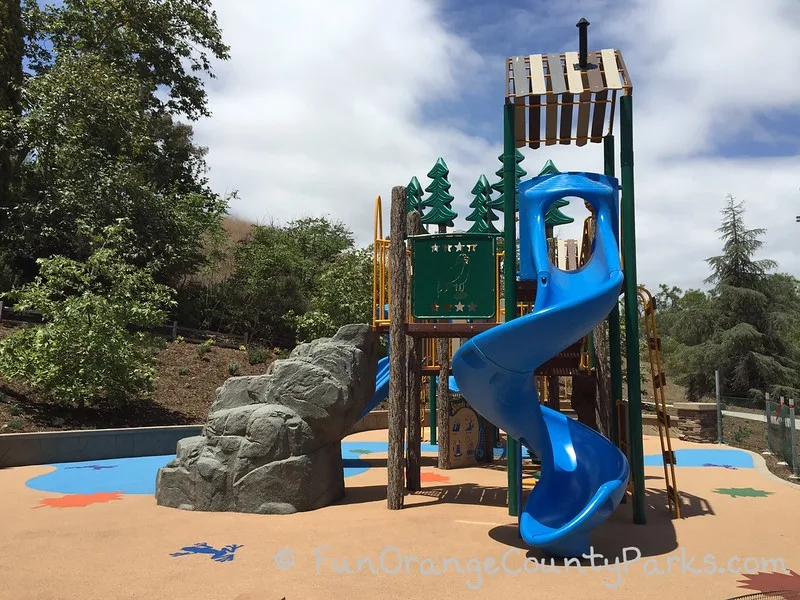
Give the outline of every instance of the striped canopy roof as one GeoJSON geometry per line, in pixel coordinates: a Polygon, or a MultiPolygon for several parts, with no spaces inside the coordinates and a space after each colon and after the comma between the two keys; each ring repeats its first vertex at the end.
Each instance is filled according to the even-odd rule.
{"type": "Polygon", "coordinates": [[[620,51],[612,49],[587,52],[587,69],[578,69],[579,60],[578,51],[559,54],[541,54],[511,57],[507,59],[507,82],[506,101],[516,105],[514,134],[516,147],[563,144],[568,145],[574,141],[580,147],[589,142],[601,142],[604,134],[612,132],[617,93],[632,94],[632,84],[620,51]]]}

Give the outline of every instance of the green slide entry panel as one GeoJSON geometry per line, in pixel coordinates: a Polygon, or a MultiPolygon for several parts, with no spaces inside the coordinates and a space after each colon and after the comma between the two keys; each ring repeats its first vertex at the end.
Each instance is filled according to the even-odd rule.
{"type": "Polygon", "coordinates": [[[410,237],[413,271],[411,286],[411,311],[415,319],[494,319],[496,315],[497,283],[496,235],[475,233],[437,233],[410,237]]]}

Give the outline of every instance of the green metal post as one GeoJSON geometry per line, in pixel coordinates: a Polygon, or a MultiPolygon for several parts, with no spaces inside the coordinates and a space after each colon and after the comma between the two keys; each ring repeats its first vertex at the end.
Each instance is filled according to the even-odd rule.
{"type": "Polygon", "coordinates": [[[437,384],[435,375],[429,378],[429,408],[430,430],[431,437],[430,442],[431,445],[437,445],[437,397],[436,399],[437,391],[437,384]]]}
{"type": "Polygon", "coordinates": [[[639,352],[638,293],[636,266],[636,250],[634,182],[633,119],[632,95],[624,95],[620,100],[621,157],[622,221],[622,240],[624,271],[624,299],[625,305],[626,353],[629,418],[629,443],[632,476],[634,485],[633,498],[633,521],[637,524],[646,524],[643,449],[641,388],[641,374],[639,352]]]}
{"type": "MultiPolygon", "coordinates": [[[[503,190],[504,198],[504,282],[505,304],[505,321],[516,318],[516,223],[515,200],[516,196],[515,175],[516,164],[515,159],[514,126],[515,106],[507,101],[504,108],[503,190]]],[[[520,468],[521,458],[521,449],[518,441],[508,436],[506,452],[509,502],[508,511],[510,516],[519,516],[520,510],[521,472],[520,468]]]]}
{"type": "MultiPolygon", "coordinates": [[[[617,303],[608,318],[611,389],[611,408],[610,416],[611,420],[610,428],[612,442],[619,443],[619,423],[617,402],[622,399],[622,374],[620,317],[619,304],[617,303]]],[[[604,139],[604,174],[616,178],[614,138],[610,133],[604,139]]]]}

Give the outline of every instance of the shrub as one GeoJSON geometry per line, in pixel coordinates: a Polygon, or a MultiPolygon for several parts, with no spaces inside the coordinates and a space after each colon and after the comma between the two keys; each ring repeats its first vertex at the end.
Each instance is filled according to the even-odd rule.
{"type": "Polygon", "coordinates": [[[17,431],[23,429],[25,425],[25,423],[23,419],[16,417],[9,420],[7,424],[8,429],[15,430],[17,431]]]}
{"type": "Polygon", "coordinates": [[[249,364],[253,365],[265,363],[269,359],[270,355],[269,350],[261,346],[252,345],[247,348],[249,364]]]}
{"type": "Polygon", "coordinates": [[[8,379],[23,380],[48,399],[81,407],[88,401],[120,403],[149,396],[153,390],[156,338],[140,330],[162,325],[173,304],[173,290],[154,281],[153,274],[158,265],[152,264],[145,268],[134,267],[125,260],[136,246],[127,242],[125,227],[121,223],[105,229],[85,263],[59,256],[38,260],[40,275],[31,283],[9,294],[18,309],[39,311],[43,316],[43,325],[19,329],[0,343],[0,373],[8,379]]]}
{"type": "Polygon", "coordinates": [[[236,362],[230,362],[227,367],[228,372],[231,377],[235,376],[239,374],[240,370],[240,365],[236,362]]]}
{"type": "Polygon", "coordinates": [[[214,338],[209,338],[201,344],[197,346],[197,353],[200,358],[204,358],[207,353],[211,352],[213,346],[214,346],[215,342],[214,338]]]}

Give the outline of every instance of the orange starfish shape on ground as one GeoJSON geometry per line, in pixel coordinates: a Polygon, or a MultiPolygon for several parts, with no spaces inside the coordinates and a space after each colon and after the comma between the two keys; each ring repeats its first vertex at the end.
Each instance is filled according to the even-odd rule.
{"type": "Polygon", "coordinates": [[[446,476],[433,472],[421,472],[421,482],[428,483],[446,483],[450,482],[450,478],[446,476]]]}
{"type": "Polygon", "coordinates": [[[792,598],[796,597],[794,594],[782,596],[780,592],[795,592],[800,590],[800,574],[788,569],[788,573],[772,572],[760,572],[753,574],[746,574],[743,579],[738,581],[739,587],[749,590],[765,593],[777,590],[772,597],[777,598],[781,597],[792,598]]]}
{"type": "Polygon", "coordinates": [[[59,497],[45,498],[40,501],[40,505],[32,508],[41,508],[45,507],[60,508],[85,507],[92,504],[99,503],[105,503],[116,500],[122,500],[123,492],[99,492],[92,494],[71,494],[59,497]]]}
{"type": "Polygon", "coordinates": [[[428,472],[422,471],[420,474],[420,483],[450,483],[450,478],[446,476],[433,472],[428,472]]]}

